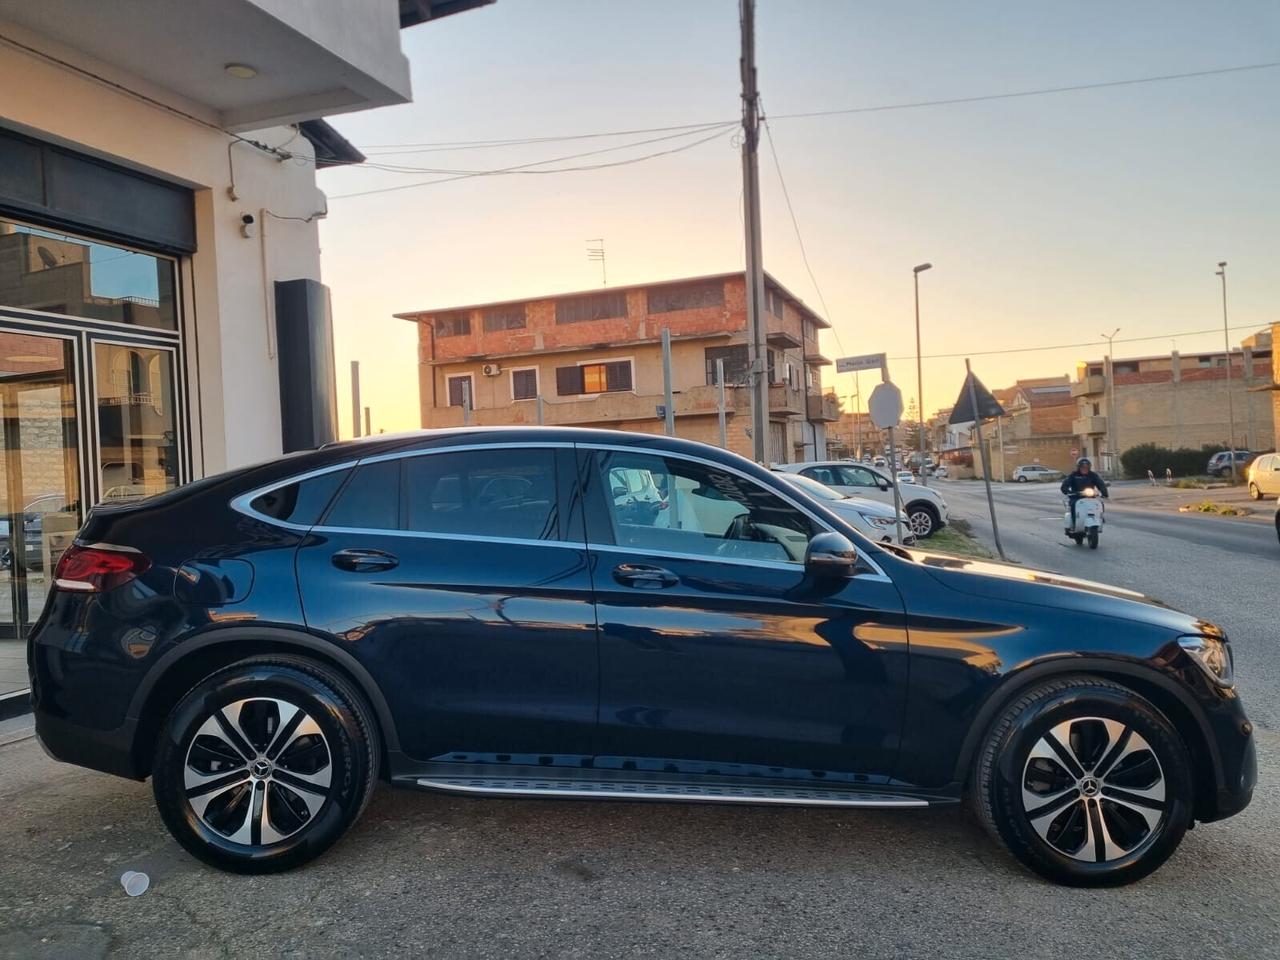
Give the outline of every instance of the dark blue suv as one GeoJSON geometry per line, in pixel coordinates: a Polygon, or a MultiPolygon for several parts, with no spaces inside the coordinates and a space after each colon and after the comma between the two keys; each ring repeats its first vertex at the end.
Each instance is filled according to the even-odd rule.
{"type": "Polygon", "coordinates": [[[1061,883],[1120,884],[1150,873],[1173,852],[1190,824],[1230,816],[1249,803],[1256,775],[1252,734],[1232,681],[1230,646],[1218,628],[1125,591],[1016,568],[866,542],[821,504],[744,458],[691,442],[610,431],[505,428],[432,432],[343,443],[211,478],[138,502],[96,507],[61,561],[29,651],[38,736],[56,758],[152,783],[161,815],[181,845],[210,864],[247,873],[285,869],[316,857],[350,828],[380,777],[398,785],[467,794],[922,808],[969,801],[978,818],[1027,866],[1061,883]]]}

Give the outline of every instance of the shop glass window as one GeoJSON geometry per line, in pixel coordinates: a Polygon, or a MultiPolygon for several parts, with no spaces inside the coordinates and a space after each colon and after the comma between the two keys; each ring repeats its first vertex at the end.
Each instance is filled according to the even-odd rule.
{"type": "Polygon", "coordinates": [[[178,424],[172,352],[168,350],[102,342],[94,343],[94,388],[99,440],[98,452],[101,499],[107,501],[153,495],[177,486],[179,479],[178,424]]]}
{"type": "Polygon", "coordinates": [[[178,329],[176,265],[173,260],[67,234],[0,219],[0,305],[163,330],[178,329]]]}

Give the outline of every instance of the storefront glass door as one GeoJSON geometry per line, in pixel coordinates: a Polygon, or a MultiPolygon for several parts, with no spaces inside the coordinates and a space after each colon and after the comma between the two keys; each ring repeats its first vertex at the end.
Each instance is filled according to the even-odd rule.
{"type": "Polygon", "coordinates": [[[81,430],[76,383],[75,339],[0,329],[0,696],[27,687],[24,638],[42,609],[54,565],[79,526],[82,517],[80,464],[81,430]]]}

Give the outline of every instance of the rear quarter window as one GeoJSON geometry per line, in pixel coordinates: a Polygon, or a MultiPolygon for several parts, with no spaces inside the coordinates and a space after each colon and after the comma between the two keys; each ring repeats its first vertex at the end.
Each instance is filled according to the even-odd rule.
{"type": "Polygon", "coordinates": [[[250,508],[260,514],[280,521],[309,526],[315,524],[348,474],[348,468],[322,474],[282,486],[256,497],[250,504],[250,508]]]}

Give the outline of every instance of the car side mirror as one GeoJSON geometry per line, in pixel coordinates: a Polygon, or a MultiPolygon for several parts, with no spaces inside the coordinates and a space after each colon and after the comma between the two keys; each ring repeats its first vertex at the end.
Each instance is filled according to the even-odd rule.
{"type": "Polygon", "coordinates": [[[892,487],[888,481],[882,479],[877,481],[877,487],[882,491],[887,491],[892,487]]]}
{"type": "Polygon", "coordinates": [[[853,576],[857,564],[858,556],[856,549],[850,540],[842,534],[832,531],[826,531],[816,535],[810,540],[805,553],[805,572],[817,578],[825,579],[848,578],[853,576]]]}

